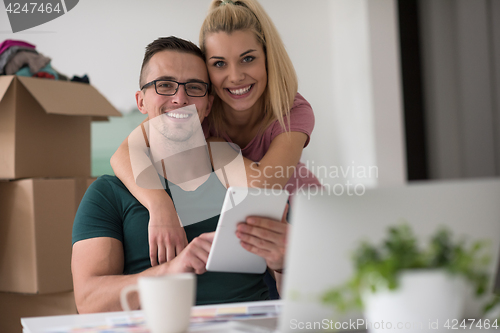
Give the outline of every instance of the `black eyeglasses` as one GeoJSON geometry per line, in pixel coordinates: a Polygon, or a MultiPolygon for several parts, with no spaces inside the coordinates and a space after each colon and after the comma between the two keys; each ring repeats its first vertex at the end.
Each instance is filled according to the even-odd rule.
{"type": "Polygon", "coordinates": [[[184,85],[185,90],[187,95],[191,97],[203,97],[207,94],[208,90],[208,83],[202,82],[187,82],[183,83],[175,81],[169,80],[154,80],[144,85],[141,89],[142,90],[154,84],[156,93],[160,95],[168,96],[172,96],[176,94],[178,90],[180,85],[184,85]]]}

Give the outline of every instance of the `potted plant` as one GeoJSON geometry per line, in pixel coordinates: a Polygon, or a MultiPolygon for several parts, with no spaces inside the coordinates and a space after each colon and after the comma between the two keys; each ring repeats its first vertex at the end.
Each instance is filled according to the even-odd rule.
{"type": "MultiPolygon", "coordinates": [[[[387,238],[379,245],[373,245],[366,242],[362,243],[354,254],[354,275],[343,285],[328,291],[323,297],[323,302],[334,306],[341,311],[364,307],[365,320],[369,331],[374,332],[390,331],[419,332],[425,330],[450,329],[471,326],[471,321],[462,321],[465,285],[473,287],[477,296],[483,294],[488,284],[487,266],[490,259],[486,249],[486,243],[480,241],[467,245],[466,240],[453,241],[449,230],[441,229],[433,236],[425,248],[420,248],[416,238],[409,225],[403,224],[396,227],[389,228],[387,238]]],[[[481,327],[498,327],[496,320],[491,322],[480,322],[481,327]]]]}

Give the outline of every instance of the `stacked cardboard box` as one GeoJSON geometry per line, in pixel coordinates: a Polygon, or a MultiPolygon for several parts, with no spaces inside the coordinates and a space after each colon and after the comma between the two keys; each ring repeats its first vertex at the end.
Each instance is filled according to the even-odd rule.
{"type": "Polygon", "coordinates": [[[22,332],[20,317],[77,313],[74,301],[71,271],[71,233],[74,216],[80,200],[91,181],[90,126],[93,117],[120,116],[119,112],[91,86],[86,84],[25,77],[0,76],[0,312],[9,314],[9,320],[0,320],[0,332],[22,332]]]}

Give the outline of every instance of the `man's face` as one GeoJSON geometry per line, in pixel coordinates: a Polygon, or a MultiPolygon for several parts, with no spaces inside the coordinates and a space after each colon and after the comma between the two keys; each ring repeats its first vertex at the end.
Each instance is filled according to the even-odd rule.
{"type": "MultiPolygon", "coordinates": [[[[186,94],[185,86],[180,86],[174,96],[164,96],[156,93],[155,86],[152,85],[136,93],[136,102],[141,113],[148,115],[151,124],[168,139],[174,141],[184,141],[190,138],[196,131],[201,130],[200,122],[209,114],[213,99],[208,93],[203,97],[191,97],[186,94]]],[[[156,53],[150,60],[143,72],[143,84],[160,79],[171,80],[179,82],[209,82],[206,66],[202,59],[192,54],[167,50],[156,53]]]]}

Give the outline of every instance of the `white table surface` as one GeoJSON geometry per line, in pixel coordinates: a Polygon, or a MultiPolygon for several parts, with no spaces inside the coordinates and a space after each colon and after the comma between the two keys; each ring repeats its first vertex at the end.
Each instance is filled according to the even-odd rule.
{"type": "MultiPolygon", "coordinates": [[[[115,318],[127,316],[142,315],[142,311],[138,311],[122,312],[111,312],[88,314],[83,314],[39,317],[21,318],[24,333],[44,333],[53,329],[65,327],[78,327],[91,325],[95,326],[108,324],[108,318],[115,318]]],[[[255,328],[254,332],[271,332],[276,329],[277,323],[277,317],[271,316],[264,318],[246,318],[237,320],[245,325],[250,325],[250,332],[253,325],[255,328]]],[[[272,305],[281,306],[281,300],[274,300],[270,301],[249,302],[239,303],[219,304],[213,305],[197,306],[196,309],[211,308],[225,308],[249,306],[267,306],[272,305]]],[[[219,325],[220,328],[215,331],[224,330],[226,324],[222,323],[220,324],[214,324],[214,329],[200,329],[199,327],[191,329],[187,332],[214,332],[215,325],[219,325]]]]}
{"type": "MultiPolygon", "coordinates": [[[[109,324],[108,318],[117,318],[129,316],[142,316],[142,311],[137,311],[125,312],[112,312],[89,314],[54,316],[23,318],[21,320],[24,333],[46,333],[52,329],[65,328],[72,328],[86,326],[96,326],[109,324]]],[[[205,326],[191,326],[188,332],[196,333],[231,332],[262,333],[267,333],[275,331],[278,325],[278,318],[274,313],[267,317],[243,318],[231,319],[231,322],[224,322],[212,324],[205,326]]],[[[221,304],[198,306],[194,309],[208,309],[215,308],[219,309],[230,308],[245,307],[250,306],[254,307],[275,305],[280,310],[283,304],[281,300],[267,301],[221,304]]],[[[479,333],[487,331],[498,331],[495,329],[479,329],[474,327],[471,329],[466,329],[460,328],[456,330],[446,330],[451,333],[456,332],[479,333]]],[[[112,330],[105,332],[114,332],[112,330]]],[[[426,330],[421,331],[426,333],[426,330]]]]}

